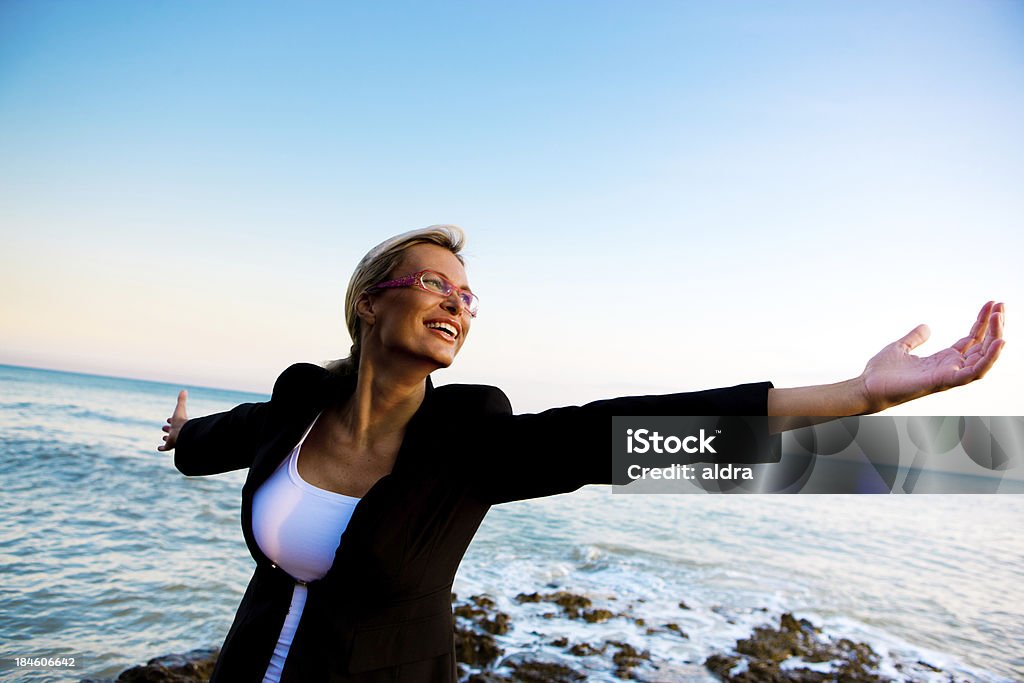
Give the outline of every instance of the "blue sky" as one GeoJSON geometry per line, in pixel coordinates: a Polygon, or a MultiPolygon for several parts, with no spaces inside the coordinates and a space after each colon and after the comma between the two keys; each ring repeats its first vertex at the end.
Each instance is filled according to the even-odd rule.
{"type": "Polygon", "coordinates": [[[0,361],[264,391],[287,364],[343,356],[348,347],[341,310],[348,274],[364,252],[391,234],[434,223],[457,223],[468,232],[469,277],[483,307],[458,364],[436,380],[499,383],[522,411],[624,393],[678,391],[771,378],[779,386],[838,381],[856,375],[873,353],[920,322],[930,323],[934,337],[920,352],[932,353],[965,333],[982,302],[993,297],[1008,302],[1008,346],[985,381],[912,404],[903,411],[936,414],[1024,414],[1013,322],[1024,293],[1021,276],[1024,157],[1024,7],[1008,2],[853,3],[343,3],[7,2],[0,4],[0,338],[0,361]]]}

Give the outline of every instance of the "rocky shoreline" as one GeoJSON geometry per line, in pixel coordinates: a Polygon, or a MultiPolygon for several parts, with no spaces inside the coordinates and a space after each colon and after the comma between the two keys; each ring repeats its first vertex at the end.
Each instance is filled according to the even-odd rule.
{"type": "MultiPolygon", "coordinates": [[[[869,645],[844,638],[831,638],[809,621],[784,612],[774,622],[755,627],[748,637],[737,640],[733,648],[711,654],[702,661],[685,664],[657,660],[650,652],[618,639],[571,642],[566,636],[546,637],[544,651],[519,651],[508,653],[500,640],[514,626],[510,615],[499,610],[493,597],[478,594],[461,601],[453,594],[452,598],[455,621],[455,644],[460,683],[574,683],[588,680],[599,670],[604,678],[652,682],[718,680],[728,683],[788,682],[801,683],[824,683],[832,680],[847,683],[882,683],[887,681],[942,677],[946,681],[959,680],[926,662],[892,665],[901,675],[896,679],[879,673],[880,657],[869,645]]],[[[683,640],[690,638],[676,622],[650,623],[629,613],[594,606],[592,598],[564,590],[546,593],[522,593],[513,598],[517,604],[538,604],[545,619],[578,621],[593,624],[624,618],[648,635],[658,634],[683,640]]],[[[180,654],[165,655],[124,671],[115,679],[82,679],[80,683],[206,683],[211,673],[220,648],[203,648],[180,654]]],[[[684,602],[678,603],[679,610],[690,609],[684,602]]]]}

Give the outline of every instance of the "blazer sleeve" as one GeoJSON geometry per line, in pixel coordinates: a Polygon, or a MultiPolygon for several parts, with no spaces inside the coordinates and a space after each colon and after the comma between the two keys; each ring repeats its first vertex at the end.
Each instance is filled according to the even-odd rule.
{"type": "Polygon", "coordinates": [[[175,467],[184,474],[190,476],[205,476],[250,467],[259,447],[266,438],[275,404],[287,404],[289,395],[311,379],[323,375],[324,369],[308,364],[300,363],[291,366],[280,375],[275,384],[270,402],[243,403],[228,411],[190,419],[182,426],[176,442],[174,460],[175,467]]]}
{"type": "Polygon", "coordinates": [[[190,419],[181,427],[175,446],[174,464],[179,471],[188,476],[205,476],[249,467],[253,461],[258,443],[258,436],[262,433],[270,411],[270,402],[241,404],[228,411],[190,419]]]}
{"type": "MultiPolygon", "coordinates": [[[[751,416],[766,415],[768,390],[773,387],[769,381],[703,391],[661,395],[625,397],[599,401],[580,406],[556,408],[535,414],[503,415],[494,411],[480,419],[467,440],[468,450],[465,466],[485,501],[494,504],[570,492],[588,484],[612,484],[612,417],[630,415],[722,415],[751,416]]],[[[493,388],[501,397],[491,397],[490,402],[495,405],[505,396],[499,389],[493,388]]]]}

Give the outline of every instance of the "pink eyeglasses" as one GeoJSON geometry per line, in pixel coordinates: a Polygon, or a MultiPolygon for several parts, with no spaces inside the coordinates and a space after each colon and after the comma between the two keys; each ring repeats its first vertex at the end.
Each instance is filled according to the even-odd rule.
{"type": "Polygon", "coordinates": [[[415,273],[399,278],[379,283],[366,290],[371,292],[379,289],[409,287],[414,286],[428,292],[438,294],[447,297],[453,292],[457,293],[462,304],[472,317],[476,317],[479,306],[479,298],[470,291],[460,289],[436,272],[429,270],[422,270],[415,273]]]}

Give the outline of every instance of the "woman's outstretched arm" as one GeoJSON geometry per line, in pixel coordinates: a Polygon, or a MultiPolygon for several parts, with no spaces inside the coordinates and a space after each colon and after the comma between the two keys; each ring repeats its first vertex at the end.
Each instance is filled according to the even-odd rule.
{"type": "MultiPolygon", "coordinates": [[[[191,476],[204,476],[250,467],[259,445],[266,437],[265,431],[272,414],[272,402],[243,403],[228,411],[189,419],[186,406],[187,392],[183,390],[179,394],[175,409],[162,428],[165,433],[164,444],[157,448],[161,451],[175,450],[174,465],[184,474],[191,476]]],[[[277,401],[279,408],[286,411],[295,391],[309,391],[309,383],[319,380],[324,372],[322,368],[300,362],[289,367],[278,377],[273,390],[272,401],[277,401]]]]}
{"type": "Polygon", "coordinates": [[[1005,305],[989,301],[983,306],[969,334],[947,348],[927,357],[919,357],[909,353],[929,338],[929,327],[920,324],[904,337],[888,345],[870,359],[861,375],[856,378],[833,384],[793,388],[771,388],[768,395],[768,414],[771,418],[770,430],[775,433],[823,421],[803,419],[809,417],[836,417],[874,413],[905,402],[980,379],[992,367],[1005,343],[1002,337],[1005,305]]]}

